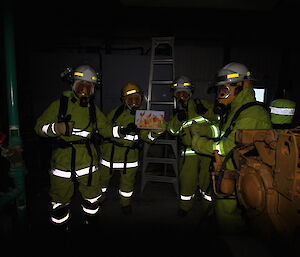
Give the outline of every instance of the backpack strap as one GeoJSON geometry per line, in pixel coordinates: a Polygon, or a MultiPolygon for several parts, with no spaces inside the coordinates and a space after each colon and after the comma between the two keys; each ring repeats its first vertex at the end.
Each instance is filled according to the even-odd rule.
{"type": "Polygon", "coordinates": [[[242,111],[243,111],[248,108],[256,105],[261,106],[267,110],[268,111],[269,111],[267,106],[263,103],[255,101],[256,102],[250,102],[243,105],[236,111],[231,121],[229,126],[219,140],[220,140],[224,137],[227,137],[231,132],[236,123],[237,119],[242,111]]]}
{"type": "Polygon", "coordinates": [[[208,110],[203,104],[199,98],[197,98],[194,100],[196,105],[196,110],[198,114],[198,115],[202,115],[206,113],[208,110]]]}
{"type": "Polygon", "coordinates": [[[126,107],[122,104],[123,105],[120,105],[114,114],[114,115],[112,119],[112,123],[114,124],[118,118],[123,112],[125,108],[123,107],[126,107]]]}
{"type": "Polygon", "coordinates": [[[71,115],[68,115],[66,116],[67,111],[68,107],[68,102],[69,98],[67,96],[63,95],[61,95],[60,100],[60,102],[58,114],[58,122],[67,122],[71,120],[71,115]]]}

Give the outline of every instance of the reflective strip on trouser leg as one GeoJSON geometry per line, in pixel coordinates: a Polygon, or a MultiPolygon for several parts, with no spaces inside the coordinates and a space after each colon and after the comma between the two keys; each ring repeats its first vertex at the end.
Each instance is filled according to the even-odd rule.
{"type": "Polygon", "coordinates": [[[56,202],[51,202],[52,206],[51,213],[51,221],[55,224],[59,225],[64,224],[68,221],[70,217],[69,204],[70,203],[64,204],[56,202]]]}
{"type": "Polygon", "coordinates": [[[83,200],[81,206],[85,214],[92,215],[96,215],[100,209],[99,200],[101,196],[101,193],[99,196],[92,198],[87,198],[83,200]]]}
{"type": "Polygon", "coordinates": [[[179,207],[184,210],[188,211],[192,208],[194,201],[194,195],[197,189],[197,181],[199,170],[199,164],[200,160],[198,155],[193,155],[191,156],[186,156],[185,158],[181,157],[180,160],[180,171],[179,178],[180,188],[180,192],[179,207]]]}
{"type": "Polygon", "coordinates": [[[194,194],[190,195],[180,195],[180,200],[187,201],[189,201],[193,199],[194,198],[194,194]]]}
{"type": "Polygon", "coordinates": [[[119,190],[120,197],[121,196],[127,198],[131,197],[133,193],[133,191],[127,192],[119,190]]]}
{"type": "Polygon", "coordinates": [[[211,202],[212,201],[212,197],[205,192],[200,189],[199,190],[199,191],[203,198],[204,199],[211,202]]]}

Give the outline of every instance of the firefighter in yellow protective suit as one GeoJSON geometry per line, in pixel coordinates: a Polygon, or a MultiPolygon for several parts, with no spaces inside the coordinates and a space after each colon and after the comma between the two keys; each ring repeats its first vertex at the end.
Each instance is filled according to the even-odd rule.
{"type": "Polygon", "coordinates": [[[218,122],[218,115],[214,114],[213,109],[213,104],[204,99],[193,99],[192,96],[194,87],[190,79],[185,76],[177,77],[172,85],[173,94],[176,99],[176,108],[168,123],[167,131],[175,136],[178,136],[180,140],[180,160],[179,167],[180,173],[179,178],[180,194],[178,214],[180,216],[186,216],[193,205],[194,197],[198,186],[202,200],[202,205],[207,207],[211,201],[211,198],[209,190],[209,168],[212,158],[209,156],[197,153],[191,148],[192,140],[191,134],[189,129],[193,122],[197,122],[199,124],[211,123],[211,121],[218,122]]]}
{"type": "MultiPolygon", "coordinates": [[[[221,116],[217,134],[220,136],[215,139],[211,139],[215,136],[209,134],[212,130],[210,126],[199,126],[195,124],[191,126],[192,136],[192,147],[196,152],[209,155],[213,155],[213,151],[217,151],[223,160],[228,158],[225,169],[234,170],[234,165],[231,158],[232,151],[236,145],[235,140],[235,133],[237,129],[272,129],[272,126],[269,113],[260,103],[256,102],[253,88],[251,84],[252,77],[247,67],[243,64],[232,62],[220,69],[217,75],[216,88],[217,86],[217,95],[216,93],[217,102],[215,109],[221,116]]],[[[222,194],[215,199],[215,213],[217,222],[217,226],[221,234],[239,234],[247,231],[247,226],[243,217],[242,211],[239,207],[235,193],[229,196],[222,196],[222,194]]]]}
{"type": "Polygon", "coordinates": [[[113,137],[105,139],[101,147],[100,174],[100,183],[103,193],[105,193],[109,184],[109,182],[115,170],[120,170],[120,178],[119,191],[120,203],[123,214],[127,215],[131,213],[132,211],[131,201],[134,190],[136,174],[139,166],[139,158],[140,144],[141,140],[148,143],[152,143],[159,135],[165,131],[165,126],[164,122],[161,129],[155,130],[143,130],[138,128],[135,124],[135,116],[136,110],[140,108],[143,97],[143,93],[140,87],[134,83],[126,83],[121,90],[121,98],[122,104],[118,106],[108,113],[107,117],[113,125],[113,137]]]}
{"type": "Polygon", "coordinates": [[[42,137],[51,138],[53,147],[51,160],[50,181],[50,188],[49,192],[52,204],[50,214],[52,223],[54,227],[64,231],[67,229],[71,214],[70,211],[71,200],[74,193],[74,184],[78,183],[78,187],[82,197],[81,207],[85,218],[85,224],[96,224],[100,207],[101,189],[99,182],[99,174],[98,165],[100,156],[99,141],[99,136],[108,137],[113,136],[111,125],[104,115],[94,103],[93,98],[96,85],[97,85],[98,77],[94,69],[88,65],[81,65],[74,70],[70,70],[64,75],[69,77],[69,81],[73,90],[63,92],[61,97],[50,104],[37,120],[35,127],[36,133],[42,137]]]}

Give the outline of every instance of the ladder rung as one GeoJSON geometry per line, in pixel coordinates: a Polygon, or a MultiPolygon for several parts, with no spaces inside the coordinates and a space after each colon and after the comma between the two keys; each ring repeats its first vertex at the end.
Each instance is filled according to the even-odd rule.
{"type": "Polygon", "coordinates": [[[177,178],[176,177],[166,176],[152,175],[144,174],[144,179],[145,181],[162,182],[172,183],[176,183],[177,178]]]}
{"type": "Polygon", "coordinates": [[[174,103],[175,102],[161,101],[150,101],[151,104],[156,105],[173,105],[174,103]]]}
{"type": "Polygon", "coordinates": [[[174,60],[172,59],[156,59],[152,60],[152,63],[155,64],[173,64],[174,62],[174,60]]]}
{"type": "Polygon", "coordinates": [[[161,84],[166,85],[167,84],[168,85],[173,83],[173,81],[169,80],[152,80],[151,83],[154,84],[161,84]]]}
{"type": "Polygon", "coordinates": [[[144,164],[149,163],[157,163],[172,164],[176,164],[177,166],[178,160],[175,158],[165,158],[151,157],[148,157],[144,158],[144,164]]]}

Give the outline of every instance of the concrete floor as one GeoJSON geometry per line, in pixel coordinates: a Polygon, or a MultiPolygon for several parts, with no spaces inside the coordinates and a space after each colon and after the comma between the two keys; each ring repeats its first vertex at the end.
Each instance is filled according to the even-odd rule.
{"type": "MultiPolygon", "coordinates": [[[[26,243],[24,248],[30,252],[37,244],[41,247],[56,254],[55,249],[61,248],[68,253],[78,251],[86,248],[90,251],[94,251],[100,255],[105,256],[202,256],[243,257],[270,257],[289,256],[276,251],[269,243],[267,244],[257,237],[248,235],[241,237],[222,237],[217,234],[213,223],[206,221],[200,222],[201,213],[201,200],[196,200],[194,205],[188,216],[182,218],[177,216],[178,202],[173,185],[166,183],[148,182],[142,194],[140,190],[140,178],[138,174],[136,187],[132,203],[133,213],[127,217],[122,213],[118,200],[118,188],[119,176],[114,174],[107,192],[107,197],[98,220],[98,226],[91,230],[86,229],[83,225],[82,214],[80,210],[80,196],[77,192],[74,196],[71,210],[72,214],[70,229],[67,233],[58,234],[51,232],[51,228],[49,223],[48,204],[49,199],[46,187],[28,199],[28,210],[29,232],[19,237],[26,243]]],[[[11,236],[7,235],[6,239],[16,239],[13,233],[11,236]]]]}

